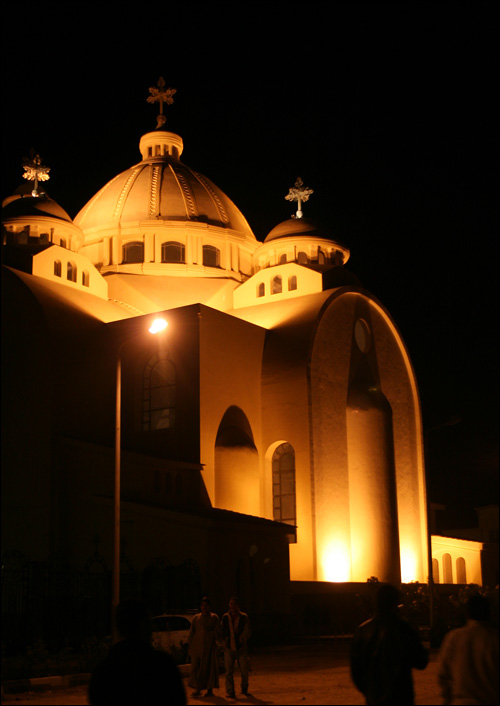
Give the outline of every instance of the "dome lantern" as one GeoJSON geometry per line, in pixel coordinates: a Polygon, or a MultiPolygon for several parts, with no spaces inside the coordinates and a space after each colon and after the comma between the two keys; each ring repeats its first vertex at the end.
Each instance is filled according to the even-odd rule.
{"type": "Polygon", "coordinates": [[[183,150],[183,139],[178,135],[171,132],[160,130],[155,130],[142,136],[140,140],[139,147],[143,161],[150,160],[160,160],[166,157],[171,157],[178,160],[183,150]]]}

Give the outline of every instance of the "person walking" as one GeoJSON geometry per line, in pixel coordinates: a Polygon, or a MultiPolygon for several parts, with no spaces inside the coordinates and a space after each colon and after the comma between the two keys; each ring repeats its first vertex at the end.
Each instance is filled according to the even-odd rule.
{"type": "Polygon", "coordinates": [[[179,671],[172,658],[168,653],[155,650],[151,643],[151,623],[149,614],[143,602],[137,599],[127,599],[118,605],[115,612],[117,630],[121,639],[112,646],[106,659],[98,665],[91,675],[88,690],[89,703],[93,706],[123,706],[123,704],[132,704],[185,706],[187,702],[183,681],[179,671]]]}
{"type": "Polygon", "coordinates": [[[489,603],[487,598],[480,594],[474,594],[468,600],[465,607],[466,624],[462,627],[451,630],[445,635],[439,652],[438,663],[438,680],[444,704],[499,704],[499,638],[498,631],[494,629],[489,620],[489,603]]]}
{"type": "Polygon", "coordinates": [[[205,696],[213,696],[213,688],[219,688],[217,657],[217,641],[219,633],[220,623],[219,616],[210,611],[211,605],[209,597],[203,597],[200,604],[200,611],[193,618],[188,639],[189,645],[188,655],[191,659],[191,667],[188,685],[194,689],[193,696],[199,696],[202,689],[207,689],[205,696]]]}
{"type": "Polygon", "coordinates": [[[421,643],[417,632],[405,621],[399,615],[400,594],[397,588],[389,584],[383,584],[379,589],[376,602],[376,611],[374,617],[360,625],[355,632],[351,645],[350,658],[351,677],[356,687],[364,696],[367,704],[414,704],[414,694],[412,668],[425,669],[428,662],[428,653],[421,643]]]}
{"type": "Polygon", "coordinates": [[[235,698],[234,675],[235,662],[237,662],[241,673],[241,690],[244,695],[248,694],[249,676],[249,671],[247,649],[247,642],[251,634],[251,625],[248,615],[240,610],[239,600],[235,597],[231,597],[229,601],[229,611],[222,616],[221,627],[224,650],[225,674],[226,693],[229,698],[235,698]]]}

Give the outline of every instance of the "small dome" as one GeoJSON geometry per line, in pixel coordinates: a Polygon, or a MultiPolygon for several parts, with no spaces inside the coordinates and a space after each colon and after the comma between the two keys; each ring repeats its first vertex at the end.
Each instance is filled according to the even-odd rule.
{"type": "Polygon", "coordinates": [[[346,263],[350,255],[349,249],[335,240],[330,230],[322,225],[308,218],[301,217],[299,218],[291,218],[279,224],[271,230],[261,245],[254,254],[254,271],[293,262],[303,265],[322,272],[346,263]]]}
{"type": "Polygon", "coordinates": [[[279,224],[273,228],[267,236],[264,241],[266,243],[279,238],[307,236],[317,238],[323,238],[329,240],[334,240],[331,231],[320,224],[308,218],[291,218],[279,224]]]}
{"type": "Polygon", "coordinates": [[[31,196],[32,184],[23,184],[10,196],[4,199],[2,203],[2,221],[13,219],[23,219],[27,217],[38,216],[45,216],[60,219],[72,223],[72,220],[66,211],[55,201],[49,197],[47,193],[42,191],[38,196],[31,196]]]}

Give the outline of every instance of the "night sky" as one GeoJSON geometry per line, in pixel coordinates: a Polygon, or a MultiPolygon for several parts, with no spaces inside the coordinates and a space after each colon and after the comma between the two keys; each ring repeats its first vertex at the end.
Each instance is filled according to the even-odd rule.
{"type": "Polygon", "coordinates": [[[51,169],[47,191],[73,218],[96,191],[117,174],[140,161],[138,138],[156,126],[157,107],[145,101],[160,75],[177,91],[174,104],[166,109],[167,128],[182,135],[184,142],[183,162],[212,179],[241,209],[259,240],[294,211],[284,197],[298,176],[315,192],[304,208],[305,215],[326,225],[352,251],[347,267],[390,311],[408,347],[419,383],[427,441],[430,500],[448,505],[450,526],[474,523],[473,507],[498,501],[498,2],[473,2],[133,3],[17,3],[2,13],[2,198],[22,183],[22,160],[33,147],[51,169]]]}

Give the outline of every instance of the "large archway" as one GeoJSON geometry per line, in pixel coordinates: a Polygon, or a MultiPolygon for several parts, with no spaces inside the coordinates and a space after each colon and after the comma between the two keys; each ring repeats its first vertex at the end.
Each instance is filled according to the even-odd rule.
{"type": "Polygon", "coordinates": [[[243,411],[235,406],[231,406],[225,413],[220,423],[216,437],[215,450],[215,503],[216,507],[252,515],[261,515],[259,464],[258,455],[249,421],[243,411]]]}

